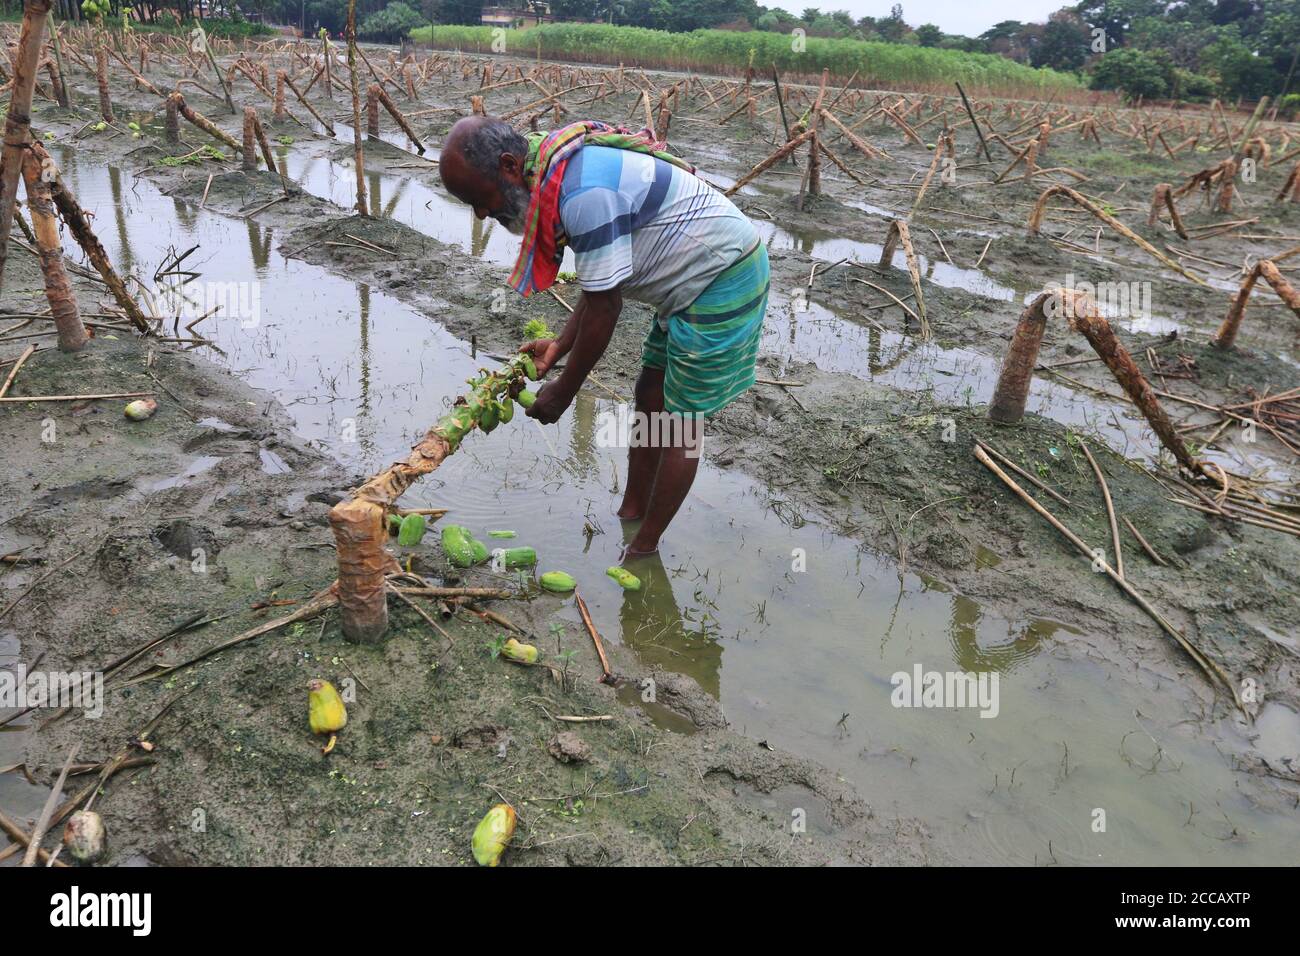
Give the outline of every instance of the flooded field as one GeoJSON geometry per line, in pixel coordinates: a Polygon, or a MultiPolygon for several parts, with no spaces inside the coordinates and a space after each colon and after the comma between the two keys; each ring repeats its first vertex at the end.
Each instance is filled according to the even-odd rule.
{"type": "MultiPolygon", "coordinates": [[[[863,275],[901,295],[909,286],[902,251],[882,276],[880,260],[888,198],[837,178],[820,228],[809,215],[756,215],[749,204],[788,211],[788,177],[778,176],[740,194],[774,260],[773,292],[764,331],[760,377],[801,381],[788,389],[761,385],[723,424],[659,556],[629,561],[644,589],[622,593],[605,578],[630,536],[616,517],[627,461],[613,428],[634,376],[641,328],[629,328],[560,424],[544,428],[521,416],[489,437],[478,435],[403,498],[404,507],[451,508],[448,519],[479,534],[506,527],[542,555],[538,570],[565,569],[579,580],[598,631],[648,673],[657,668],[692,678],[749,746],[787,752],[822,766],[864,798],[876,818],[922,821],[925,847],[943,861],[973,864],[1288,864],[1299,848],[1292,777],[1245,767],[1294,767],[1300,753],[1295,687],[1279,688],[1249,723],[1222,702],[1145,620],[1042,529],[1002,536],[1033,518],[1001,518],[967,472],[932,485],[936,460],[910,459],[903,434],[982,419],[1015,318],[1063,262],[1025,266],[996,254],[977,269],[978,250],[1019,242],[1020,226],[949,229],[918,258],[937,338],[922,342],[897,306],[864,305],[863,275]],[[962,709],[897,706],[897,673],[980,672],[996,678],[996,703],[962,709]],[[896,498],[860,477],[833,483],[828,448],[859,454],[858,430],[878,442],[857,467],[888,469],[879,480],[910,490],[896,498]],[[970,560],[949,565],[936,534],[908,549],[935,509],[952,510],[970,560]],[[808,469],[820,470],[829,490],[799,494],[808,469]],[[789,428],[808,433],[808,446],[781,446],[789,428]],[[868,412],[831,419],[831,401],[868,412]]],[[[145,278],[186,248],[195,291],[219,283],[244,290],[244,314],[210,318],[191,331],[206,340],[186,354],[217,365],[285,411],[293,438],[356,480],[401,457],[477,373],[521,337],[523,311],[502,317],[464,303],[503,282],[518,240],[450,198],[397,133],[368,154],[366,181],[376,222],[367,242],[405,247],[418,235],[438,243],[449,270],[442,281],[402,272],[407,255],[368,258],[328,249],[316,229],[347,230],[355,181],[340,125],[334,138],[295,131],[275,148],[281,174],[320,205],[296,198],[252,217],[225,170],[168,171],[97,139],[51,150],[115,264],[145,278]]],[[[1096,364],[1034,379],[1027,408],[1037,422],[1029,466],[1051,481],[1087,489],[1091,473],[1063,477],[1079,435],[1106,453],[1112,480],[1151,498],[1130,510],[1190,567],[1197,553],[1174,545],[1164,490],[1141,469],[1161,461],[1159,441],[1096,364]]],[[[230,420],[258,414],[249,398],[241,409],[196,420],[198,434],[169,472],[130,477],[146,503],[174,493],[192,518],[242,484],[231,468],[256,472],[264,509],[298,514],[312,477],[331,468],[264,441],[254,457],[219,450],[230,420]]],[[[1178,582],[1173,569],[1135,568],[1208,634],[1220,634],[1219,602],[1236,593],[1245,613],[1228,654],[1246,674],[1294,676],[1295,634],[1254,591],[1178,582]]],[[[1117,325],[1144,347],[1173,331],[1203,338],[1219,320],[1198,289],[1158,277],[1155,315],[1117,325]]],[[[1227,469],[1273,480],[1281,497],[1294,493],[1294,460],[1228,440],[1202,453],[1227,469]]],[[[556,633],[586,640],[574,602],[543,596],[532,603],[540,645],[556,633]]],[[[671,739],[707,733],[673,708],[645,703],[631,684],[617,695],[671,739]]],[[[50,749],[23,719],[0,731],[0,769],[50,749]]],[[[24,816],[37,810],[45,792],[12,772],[0,774],[0,807],[24,816]]],[[[725,186],[768,147],[744,132],[740,160],[704,175],[725,186]]],[[[0,667],[31,660],[21,630],[0,629],[0,667]]],[[[1214,562],[1239,553],[1248,573],[1264,544],[1216,538],[1214,562]]],[[[0,512],[0,554],[28,544],[20,533],[19,507],[0,512]]],[[[1274,391],[1294,385],[1271,377],[1291,365],[1288,336],[1279,338],[1267,376],[1274,391]]],[[[1067,362],[1078,354],[1053,330],[1039,361],[1067,362]]],[[[752,799],[783,821],[793,809],[768,786],[752,799]]],[[[1270,567],[1260,585],[1294,601],[1294,580],[1270,567]]],[[[36,571],[1,569],[10,590],[30,583],[36,571]]],[[[531,302],[529,314],[564,320],[556,302],[531,302]]],[[[423,257],[409,269],[440,270],[444,263],[423,257]]],[[[695,128],[682,126],[685,153],[695,128]]]]}

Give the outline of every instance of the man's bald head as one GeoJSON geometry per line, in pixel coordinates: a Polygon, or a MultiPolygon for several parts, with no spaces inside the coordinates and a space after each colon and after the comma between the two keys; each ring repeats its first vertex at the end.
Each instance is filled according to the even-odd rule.
{"type": "Polygon", "coordinates": [[[472,207],[480,219],[492,216],[513,232],[521,232],[530,194],[522,172],[529,146],[523,136],[502,120],[492,117],[475,115],[460,119],[452,128],[442,148],[439,167],[440,177],[449,192],[472,207]]]}

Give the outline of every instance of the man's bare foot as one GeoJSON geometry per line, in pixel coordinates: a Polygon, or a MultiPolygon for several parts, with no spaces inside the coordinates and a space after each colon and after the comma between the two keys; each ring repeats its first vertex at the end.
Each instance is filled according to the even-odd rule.
{"type": "Polygon", "coordinates": [[[658,549],[658,541],[647,547],[635,539],[623,549],[622,560],[651,555],[656,553],[658,549]]]}

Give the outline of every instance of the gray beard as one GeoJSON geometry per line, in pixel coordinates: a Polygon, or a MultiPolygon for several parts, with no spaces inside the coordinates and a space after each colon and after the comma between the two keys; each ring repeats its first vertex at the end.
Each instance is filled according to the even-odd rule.
{"type": "Polygon", "coordinates": [[[510,184],[503,187],[504,207],[493,216],[509,232],[516,235],[522,235],[524,231],[524,222],[530,199],[530,193],[528,189],[519,185],[510,184]]]}

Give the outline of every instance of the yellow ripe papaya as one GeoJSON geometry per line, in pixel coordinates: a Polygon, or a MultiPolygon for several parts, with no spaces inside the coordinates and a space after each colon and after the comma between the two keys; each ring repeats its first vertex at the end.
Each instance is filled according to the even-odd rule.
{"type": "Polygon", "coordinates": [[[501,649],[501,656],[505,657],[510,660],[528,664],[536,663],[538,656],[538,651],[535,646],[521,643],[514,638],[510,638],[501,649]]]}
{"type": "Polygon", "coordinates": [[[491,808],[476,827],[472,837],[472,850],[474,858],[479,865],[493,867],[498,865],[501,857],[513,836],[516,826],[516,814],[512,806],[503,803],[495,805],[491,808]]]}
{"type": "Polygon", "coordinates": [[[309,684],[309,721],[312,732],[316,734],[334,733],[342,729],[347,723],[347,715],[343,700],[330,682],[314,678],[309,684]]]}

